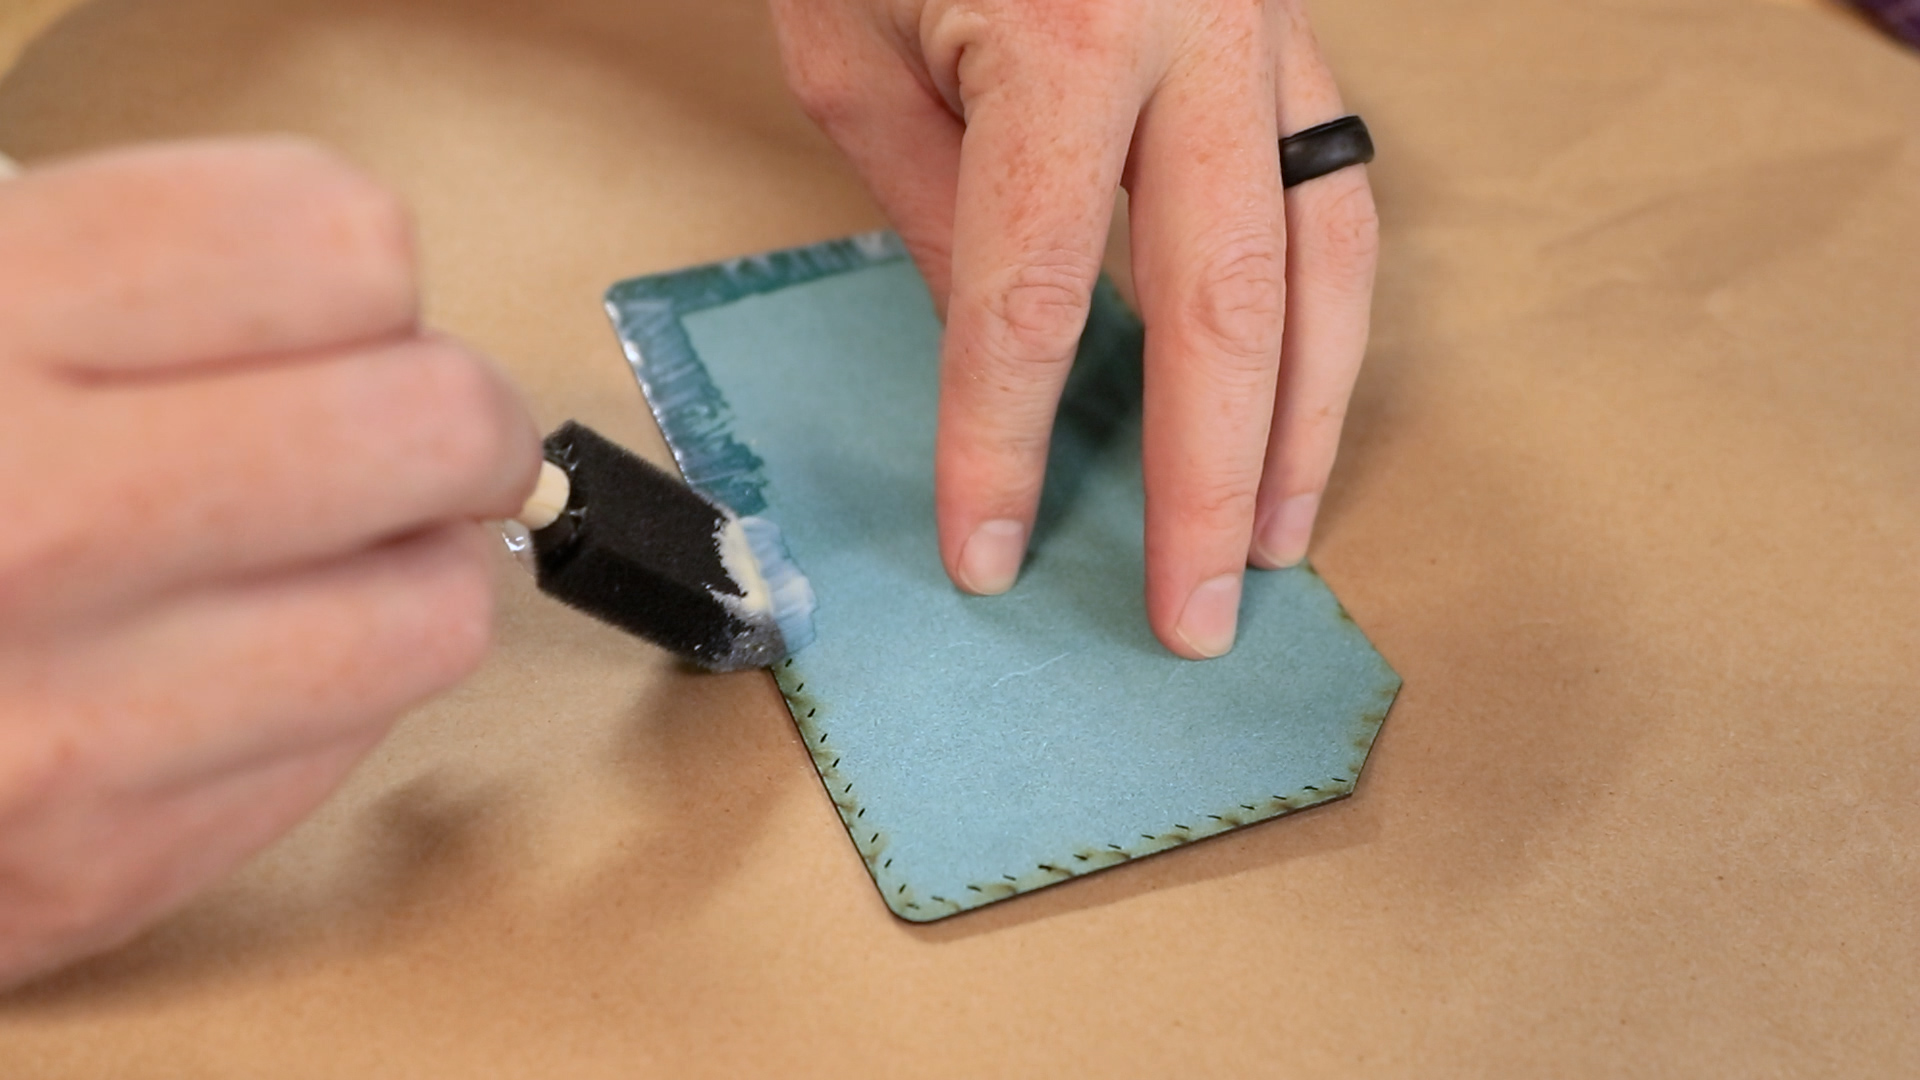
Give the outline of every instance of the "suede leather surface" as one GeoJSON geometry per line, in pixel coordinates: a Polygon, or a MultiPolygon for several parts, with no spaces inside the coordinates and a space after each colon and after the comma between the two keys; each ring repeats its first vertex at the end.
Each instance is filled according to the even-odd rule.
{"type": "Polygon", "coordinates": [[[624,284],[608,300],[660,426],[689,480],[713,497],[777,522],[820,599],[816,643],[775,669],[814,762],[887,906],[908,921],[929,921],[1349,793],[1400,682],[1310,568],[1249,574],[1240,638],[1229,656],[1198,664],[1172,656],[1148,632],[1144,606],[1139,452],[1140,326],[1113,290],[1101,288],[1055,426],[1048,482],[1029,558],[1017,587],[1003,597],[968,597],[949,583],[938,561],[931,483],[940,327],[919,277],[893,237],[880,234],[624,284]]]}

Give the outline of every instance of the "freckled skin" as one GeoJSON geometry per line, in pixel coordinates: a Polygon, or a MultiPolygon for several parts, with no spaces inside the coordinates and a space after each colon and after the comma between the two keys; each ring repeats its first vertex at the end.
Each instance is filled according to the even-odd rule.
{"type": "Polygon", "coordinates": [[[957,585],[1008,587],[1018,566],[1018,547],[976,538],[1027,534],[1038,504],[1053,415],[1098,273],[1117,186],[1130,192],[1133,274],[1147,331],[1143,458],[1148,616],[1163,645],[1192,659],[1230,648],[1236,590],[1200,589],[1257,568],[1299,562],[1338,447],[1339,423],[1365,348],[1377,230],[1364,167],[1345,169],[1281,194],[1276,139],[1341,115],[1340,97],[1296,0],[772,0],[789,78],[801,102],[848,155],[901,233],[946,320],[935,478],[941,556],[957,585]],[[1206,595],[1211,615],[1189,610],[1206,595]]]}
{"type": "Polygon", "coordinates": [[[418,331],[412,245],[403,210],[372,182],[307,144],[270,139],[143,148],[36,170],[0,185],[0,498],[17,513],[0,540],[0,986],[121,942],[292,826],[333,788],[403,709],[459,679],[481,659],[491,629],[491,581],[479,519],[514,513],[538,469],[538,434],[511,389],[491,366],[454,343],[418,331]]]}

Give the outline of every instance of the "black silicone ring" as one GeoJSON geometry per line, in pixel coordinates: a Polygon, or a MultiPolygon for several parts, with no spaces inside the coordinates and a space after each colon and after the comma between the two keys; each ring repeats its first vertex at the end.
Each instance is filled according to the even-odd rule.
{"type": "Polygon", "coordinates": [[[1281,139],[1279,143],[1283,187],[1288,188],[1353,165],[1364,164],[1374,160],[1374,145],[1366,126],[1358,115],[1349,115],[1304,130],[1281,139]]]}

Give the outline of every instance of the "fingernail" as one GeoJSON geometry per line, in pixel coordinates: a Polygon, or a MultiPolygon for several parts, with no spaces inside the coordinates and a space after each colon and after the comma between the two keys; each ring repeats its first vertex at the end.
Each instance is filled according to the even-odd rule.
{"type": "Polygon", "coordinates": [[[1227,573],[1203,582],[1191,594],[1176,626],[1175,633],[1192,648],[1206,658],[1220,657],[1232,649],[1235,639],[1243,576],[1238,573],[1227,573]]]}
{"type": "Polygon", "coordinates": [[[1261,526],[1256,541],[1259,554],[1275,567],[1291,567],[1302,561],[1307,552],[1320,500],[1319,494],[1302,494],[1285,499],[1261,526]]]}
{"type": "Polygon", "coordinates": [[[1015,582],[1025,550],[1026,526],[1020,522],[1009,519],[989,520],[977,527],[962,549],[958,566],[958,577],[963,588],[975,594],[994,595],[1006,592],[1015,582]]]}

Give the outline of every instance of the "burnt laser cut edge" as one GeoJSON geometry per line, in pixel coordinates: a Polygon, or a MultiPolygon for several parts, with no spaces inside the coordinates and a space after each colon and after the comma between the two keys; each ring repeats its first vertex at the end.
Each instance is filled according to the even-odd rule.
{"type": "Polygon", "coordinates": [[[1402,683],[1396,674],[1376,690],[1376,703],[1360,720],[1360,733],[1353,741],[1354,756],[1342,774],[1330,775],[1322,785],[1308,784],[1292,794],[1270,796],[1221,808],[1222,813],[1197,815],[1194,824],[1176,823],[1157,834],[1142,834],[1133,844],[1085,846],[1065,857],[995,879],[964,885],[964,897],[919,896],[910,883],[890,873],[891,861],[885,855],[889,839],[884,827],[869,823],[851,784],[838,769],[844,755],[829,742],[824,706],[805,692],[805,676],[789,657],[773,673],[820,778],[884,902],[893,913],[909,922],[930,922],[1254,824],[1351,796],[1367,757],[1402,683]]]}
{"type": "MultiPolygon", "coordinates": [[[[689,314],[781,288],[903,260],[907,252],[895,233],[879,232],[619,282],[609,289],[604,300],[625,354],[686,482],[743,515],[762,515],[767,507],[764,461],[735,437],[733,413],[690,341],[682,321],[689,314]]],[[[887,908],[909,922],[929,922],[1350,795],[1402,683],[1381,657],[1391,679],[1376,687],[1374,704],[1361,718],[1346,770],[1297,791],[1234,804],[1129,843],[1086,847],[994,880],[966,884],[961,897],[919,896],[911,884],[892,872],[887,829],[868,817],[840,767],[844,755],[830,743],[825,705],[806,692],[804,668],[788,657],[772,672],[818,775],[887,908]]],[[[1329,587],[1339,619],[1353,622],[1329,587]]]]}

